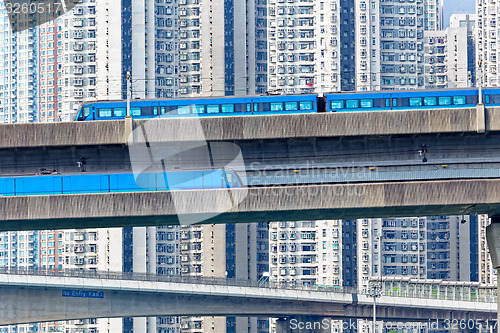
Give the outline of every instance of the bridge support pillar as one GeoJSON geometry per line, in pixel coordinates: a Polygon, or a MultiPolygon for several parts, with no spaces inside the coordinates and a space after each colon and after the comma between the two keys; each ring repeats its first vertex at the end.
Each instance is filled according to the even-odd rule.
{"type": "Polygon", "coordinates": [[[486,121],[485,108],[484,104],[478,104],[476,107],[476,125],[477,133],[485,133],[486,131],[486,121]]]}
{"type": "Polygon", "coordinates": [[[125,117],[124,124],[124,143],[127,144],[128,142],[129,135],[132,133],[133,129],[133,121],[132,117],[125,117]]]}
{"type": "Polygon", "coordinates": [[[490,254],[493,266],[497,271],[497,322],[500,318],[500,290],[499,286],[500,276],[500,217],[491,217],[491,223],[486,229],[487,244],[489,249],[490,254]]]}
{"type": "Polygon", "coordinates": [[[326,333],[331,331],[332,320],[326,318],[311,316],[296,316],[298,317],[286,318],[281,318],[277,319],[276,324],[276,333],[326,333]]]}

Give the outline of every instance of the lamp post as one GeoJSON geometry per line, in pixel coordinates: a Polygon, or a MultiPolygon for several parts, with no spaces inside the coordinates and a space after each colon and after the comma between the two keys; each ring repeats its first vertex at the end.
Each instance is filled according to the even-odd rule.
{"type": "Polygon", "coordinates": [[[372,333],[376,333],[376,322],[377,318],[376,315],[376,299],[380,297],[381,297],[382,293],[381,283],[379,281],[375,280],[374,281],[371,285],[368,292],[368,297],[372,297],[373,299],[373,310],[372,329],[372,333]]]}
{"type": "Polygon", "coordinates": [[[482,97],[482,81],[483,77],[482,70],[482,60],[479,60],[478,63],[479,74],[478,87],[478,103],[479,105],[483,104],[482,97]]]}
{"type": "Polygon", "coordinates": [[[126,116],[127,118],[130,117],[130,112],[131,94],[131,76],[130,72],[127,72],[126,75],[126,80],[127,78],[126,84],[127,82],[127,97],[126,112],[126,116]]]}
{"type": "MultiPolygon", "coordinates": [[[[382,235],[382,231],[380,228],[380,235],[374,240],[377,242],[378,256],[378,269],[376,274],[373,274],[372,283],[369,287],[368,294],[367,296],[373,298],[373,310],[372,329],[372,333],[376,333],[376,299],[382,296],[382,291],[381,285],[382,277],[382,251],[381,247],[382,235]]],[[[372,251],[372,258],[374,258],[374,251],[372,251]]]]}

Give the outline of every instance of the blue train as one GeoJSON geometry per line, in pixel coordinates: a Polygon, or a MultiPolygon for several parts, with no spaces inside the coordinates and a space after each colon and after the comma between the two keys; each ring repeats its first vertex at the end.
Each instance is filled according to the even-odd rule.
{"type": "MultiPolygon", "coordinates": [[[[130,113],[133,118],[171,117],[254,115],[297,113],[372,111],[409,110],[458,107],[475,107],[478,103],[478,88],[463,89],[421,90],[339,93],[329,93],[321,97],[314,94],[294,95],[256,96],[171,99],[139,100],[132,100],[130,113]]],[[[90,102],[82,105],[76,117],[76,121],[123,119],[126,115],[126,101],[105,101],[101,102],[90,102]]],[[[483,93],[483,103],[488,106],[500,106],[500,88],[484,88],[483,93]]]]}
{"type": "Polygon", "coordinates": [[[8,177],[0,178],[0,196],[43,195],[66,194],[95,193],[159,191],[195,189],[241,188],[242,184],[240,179],[234,171],[226,169],[214,169],[212,170],[182,171],[158,172],[141,174],[141,184],[146,186],[142,187],[138,185],[132,173],[101,174],[91,174],[38,176],[8,177]]]}
{"type": "MultiPolygon", "coordinates": [[[[290,96],[256,96],[234,97],[222,97],[179,99],[131,100],[130,115],[134,118],[170,117],[215,116],[228,116],[262,114],[305,113],[317,112],[318,108],[317,103],[317,95],[294,95],[290,96]]],[[[105,101],[101,102],[92,102],[83,104],[77,114],[76,121],[123,119],[126,115],[126,101],[105,101]]]]}

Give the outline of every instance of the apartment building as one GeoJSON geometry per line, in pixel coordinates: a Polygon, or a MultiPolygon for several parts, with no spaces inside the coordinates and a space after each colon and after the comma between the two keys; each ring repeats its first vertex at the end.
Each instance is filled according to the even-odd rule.
{"type": "Polygon", "coordinates": [[[39,74],[39,114],[38,121],[43,122],[67,121],[71,120],[69,113],[63,114],[62,102],[63,96],[63,42],[62,27],[63,19],[59,18],[48,22],[38,27],[38,44],[36,47],[39,51],[39,62],[37,70],[39,74]]]}
{"type": "Polygon", "coordinates": [[[353,67],[348,65],[351,55],[341,47],[346,46],[350,52],[352,41],[347,40],[352,37],[350,31],[346,26],[349,21],[347,17],[350,13],[346,7],[341,8],[341,4],[350,1],[316,1],[270,0],[268,4],[268,43],[269,47],[268,70],[268,83],[270,92],[287,94],[337,91],[341,90],[342,78],[342,68],[348,70],[348,76],[353,67]],[[343,57],[349,59],[344,62],[343,57]],[[348,37],[344,38],[345,33],[348,37]]]}
{"type": "Polygon", "coordinates": [[[450,87],[471,87],[476,86],[476,14],[452,14],[450,20],[450,26],[447,30],[448,40],[448,50],[447,54],[448,64],[448,78],[450,87]]]}
{"type": "MultiPolygon", "coordinates": [[[[357,286],[356,276],[357,272],[356,261],[356,224],[354,220],[323,220],[319,221],[286,221],[270,223],[269,234],[269,272],[270,280],[283,285],[302,286],[329,286],[336,288],[357,286]]],[[[332,332],[345,331],[350,330],[342,330],[342,321],[332,321],[332,332]]],[[[270,324],[270,331],[275,332],[275,319],[271,319],[270,324]]]]}
{"type": "MultiPolygon", "coordinates": [[[[40,251],[39,235],[39,231],[20,231],[16,232],[0,232],[0,269],[10,268],[22,270],[34,269],[39,268],[40,251]]],[[[0,333],[39,332],[39,324],[34,324],[13,325],[0,327],[0,333]]],[[[47,327],[56,327],[55,322],[47,327]]]]}
{"type": "MultiPolygon", "coordinates": [[[[368,282],[370,277],[391,276],[399,276],[427,279],[440,279],[456,281],[477,281],[483,283],[492,283],[495,277],[492,269],[485,238],[485,229],[488,222],[487,216],[479,215],[477,216],[442,216],[415,218],[375,219],[367,219],[357,220],[358,287],[361,292],[368,293],[368,282]]],[[[369,330],[372,324],[361,320],[358,324],[358,329],[369,330]]]]}
{"type": "Polygon", "coordinates": [[[268,5],[269,11],[268,21],[269,69],[268,81],[270,90],[282,93],[301,93],[356,90],[360,91],[404,89],[424,88],[424,32],[442,30],[442,0],[409,0],[396,2],[359,0],[335,0],[330,2],[316,1],[271,0],[268,5]]]}
{"type": "Polygon", "coordinates": [[[424,32],[429,31],[438,31],[442,29],[443,15],[442,0],[411,0],[392,2],[358,0],[356,8],[356,25],[358,33],[356,48],[356,68],[358,69],[356,79],[356,90],[362,91],[367,90],[390,90],[423,88],[425,84],[424,80],[425,76],[423,67],[426,62],[423,55],[424,47],[424,32]]]}
{"type": "Polygon", "coordinates": [[[477,0],[476,3],[477,25],[477,34],[476,49],[477,53],[476,57],[478,65],[477,69],[478,79],[483,86],[495,87],[499,84],[498,61],[498,48],[497,13],[500,13],[500,7],[495,0],[477,0]],[[481,79],[481,72],[483,77],[481,79]]]}
{"type": "Polygon", "coordinates": [[[491,283],[493,276],[487,253],[487,248],[485,238],[485,229],[488,221],[486,216],[438,216],[434,217],[360,220],[357,221],[357,229],[359,238],[358,251],[359,264],[362,268],[358,272],[358,282],[360,287],[365,288],[370,277],[379,275],[388,276],[394,275],[420,278],[441,279],[459,281],[479,281],[485,283],[491,283]]]}
{"type": "MultiPolygon", "coordinates": [[[[2,3],[0,8],[0,48],[2,51],[0,61],[0,123],[24,123],[38,121],[39,94],[38,93],[39,74],[38,67],[39,51],[36,46],[39,42],[39,37],[36,28],[27,29],[13,34],[4,4],[2,3]]],[[[24,22],[18,22],[19,25],[24,22]]]]}

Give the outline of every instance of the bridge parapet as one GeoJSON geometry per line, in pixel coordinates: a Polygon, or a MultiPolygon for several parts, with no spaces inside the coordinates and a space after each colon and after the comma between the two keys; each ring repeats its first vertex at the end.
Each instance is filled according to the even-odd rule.
{"type": "Polygon", "coordinates": [[[478,282],[450,281],[435,279],[418,279],[394,277],[383,277],[382,279],[378,278],[372,278],[369,282],[370,288],[380,288],[382,296],[428,299],[435,300],[451,300],[469,302],[497,303],[497,296],[496,285],[490,284],[482,284],[478,282]]]}

